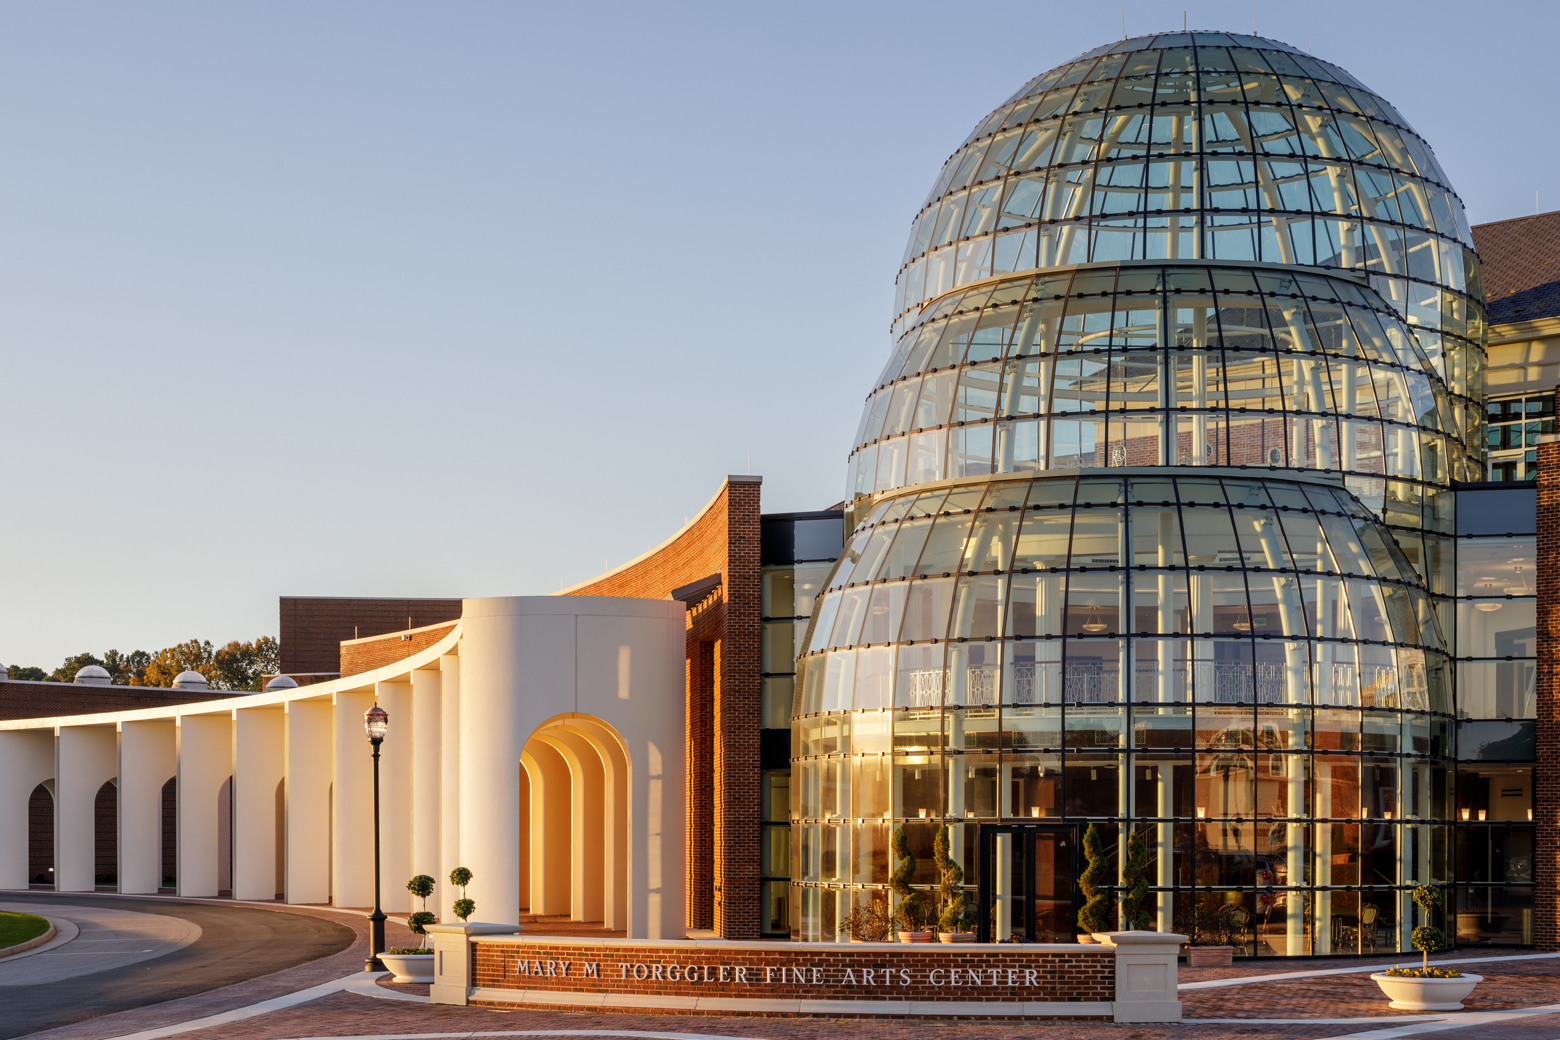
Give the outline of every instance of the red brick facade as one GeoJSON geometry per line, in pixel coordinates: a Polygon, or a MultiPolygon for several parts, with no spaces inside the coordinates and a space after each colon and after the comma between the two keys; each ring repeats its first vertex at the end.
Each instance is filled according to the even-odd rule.
{"type": "Polygon", "coordinates": [[[435,644],[450,634],[456,626],[452,623],[344,642],[340,646],[340,675],[345,676],[359,674],[396,663],[435,644]]]}
{"type": "Polygon", "coordinates": [[[459,620],[462,612],[462,599],[355,598],[351,597],[281,597],[279,603],[280,670],[303,684],[329,679],[339,672],[343,642],[459,620]]]}
{"type": "Polygon", "coordinates": [[[568,590],[567,594],[663,599],[679,588],[719,574],[721,585],[689,605],[686,651],[687,700],[688,926],[712,929],[727,939],[755,939],[760,933],[759,761],[760,477],[729,477],[720,493],[681,535],[640,561],[602,579],[568,590]]]}
{"type": "Polygon", "coordinates": [[[1538,950],[1560,950],[1560,904],[1557,900],[1557,888],[1560,884],[1560,773],[1549,767],[1560,753],[1560,441],[1538,444],[1536,589],[1537,595],[1536,756],[1534,816],[1536,820],[1534,942],[1538,950]]]}
{"type": "MultiPolygon", "coordinates": [[[[480,990],[526,990],[680,998],[714,997],[784,1000],[1045,1002],[1049,1003],[1108,1002],[1115,1000],[1115,950],[1111,947],[1043,948],[1023,945],[799,944],[766,943],[653,945],[649,944],[476,941],[473,946],[472,985],[480,990]]],[[[502,1006],[503,1001],[484,995],[471,1002],[502,1006]]]]}
{"type": "Polygon", "coordinates": [[[227,691],[200,691],[116,685],[104,686],[88,684],[0,680],[0,720],[43,718],[162,707],[217,699],[238,695],[227,691]]]}

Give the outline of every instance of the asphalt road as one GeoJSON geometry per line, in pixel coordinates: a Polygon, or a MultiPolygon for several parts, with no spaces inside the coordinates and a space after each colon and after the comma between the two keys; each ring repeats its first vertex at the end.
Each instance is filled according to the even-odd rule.
{"type": "MultiPolygon", "coordinates": [[[[82,938],[31,959],[23,955],[11,965],[0,959],[0,1039],[11,1038],[135,1007],[181,998],[247,980],[337,953],[354,943],[355,932],[342,924],[312,916],[240,906],[114,897],[79,897],[42,891],[33,893],[7,892],[0,896],[8,904],[48,904],[48,917],[69,916],[71,907],[81,907],[83,936],[112,937],[103,928],[114,919],[97,911],[108,909],[178,919],[200,929],[198,939],[158,956],[45,983],[31,977],[23,984],[6,984],[6,973],[23,970],[29,960],[40,961],[69,952],[82,938]]],[[[168,932],[193,931],[186,925],[170,920],[168,932]]],[[[74,955],[81,956],[87,948],[84,944],[74,955]]],[[[35,965],[26,974],[36,976],[35,965]]]]}

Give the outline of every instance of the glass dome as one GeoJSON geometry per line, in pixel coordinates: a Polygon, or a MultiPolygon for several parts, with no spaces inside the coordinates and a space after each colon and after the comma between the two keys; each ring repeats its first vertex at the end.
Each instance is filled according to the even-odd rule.
{"type": "Polygon", "coordinates": [[[1394,107],[1338,67],[1277,41],[1235,34],[1196,32],[1139,37],[1098,49],[1036,77],[983,121],[948,159],[914,222],[896,283],[894,334],[905,331],[922,305],[957,287],[1007,273],[1088,262],[1135,260],[1232,260],[1347,269],[1367,274],[1376,290],[1416,331],[1455,395],[1472,395],[1462,354],[1483,349],[1483,289],[1464,208],[1432,151],[1394,107]]]}
{"type": "Polygon", "coordinates": [[[985,282],[944,296],[909,323],[865,404],[847,477],[852,501],[905,486],[982,474],[1119,466],[1235,465],[1342,473],[1350,489],[1394,526],[1449,531],[1449,510],[1439,501],[1454,480],[1479,479],[1481,411],[1450,392],[1408,325],[1377,293],[1353,278],[1249,265],[1166,265],[1135,263],[1082,266],[985,282]]]}
{"type": "Polygon", "coordinates": [[[1183,931],[1196,906],[1240,906],[1243,945],[1252,952],[1290,956],[1358,951],[1361,938],[1336,935],[1330,917],[1374,906],[1389,929],[1412,927],[1407,884],[1446,878],[1451,706],[1444,641],[1424,587],[1386,529],[1341,486],[1211,470],[986,479],[886,497],[858,528],[829,579],[806,640],[793,728],[793,810],[803,939],[831,939],[837,920],[888,880],[888,834],[902,824],[919,859],[945,824],[972,865],[979,829],[1010,820],[1095,823],[1113,848],[1135,829],[1158,851],[1152,879],[1154,928],[1183,931]]]}

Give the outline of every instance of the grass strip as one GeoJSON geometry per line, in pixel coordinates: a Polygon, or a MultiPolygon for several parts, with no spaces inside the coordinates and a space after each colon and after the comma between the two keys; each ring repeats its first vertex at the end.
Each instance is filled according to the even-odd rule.
{"type": "Polygon", "coordinates": [[[45,918],[36,915],[0,912],[0,950],[38,937],[48,931],[49,923],[45,918]]]}

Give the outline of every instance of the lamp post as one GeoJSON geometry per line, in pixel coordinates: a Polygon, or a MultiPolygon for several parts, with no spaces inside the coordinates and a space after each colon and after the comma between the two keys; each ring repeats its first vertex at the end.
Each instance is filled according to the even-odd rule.
{"type": "Polygon", "coordinates": [[[372,747],[373,771],[374,875],[374,908],[370,920],[370,953],[365,965],[365,971],[381,972],[386,970],[380,956],[385,950],[385,915],[381,908],[380,823],[379,772],[380,746],[388,730],[389,713],[376,703],[365,714],[365,729],[372,747]]]}

